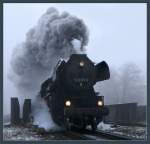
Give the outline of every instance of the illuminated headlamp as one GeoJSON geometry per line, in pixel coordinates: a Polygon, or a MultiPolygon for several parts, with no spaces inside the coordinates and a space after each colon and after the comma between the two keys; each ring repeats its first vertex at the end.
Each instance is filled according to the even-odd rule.
{"type": "Polygon", "coordinates": [[[71,106],[71,101],[67,100],[65,103],[66,106],[71,106]]]}
{"type": "Polygon", "coordinates": [[[103,106],[103,101],[98,100],[100,101],[97,102],[98,106],[103,106]]]}
{"type": "Polygon", "coordinates": [[[82,61],[79,63],[81,68],[82,67],[84,66],[84,62],[82,61]]]}

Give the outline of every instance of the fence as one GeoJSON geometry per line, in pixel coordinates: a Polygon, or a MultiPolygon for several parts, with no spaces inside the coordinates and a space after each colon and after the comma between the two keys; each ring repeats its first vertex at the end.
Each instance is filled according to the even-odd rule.
{"type": "Polygon", "coordinates": [[[104,121],[107,123],[119,124],[124,125],[134,125],[134,124],[142,122],[142,123],[146,123],[146,106],[137,106],[137,103],[126,103],[124,104],[118,104],[110,105],[106,106],[109,108],[109,115],[104,118],[104,121]]]}

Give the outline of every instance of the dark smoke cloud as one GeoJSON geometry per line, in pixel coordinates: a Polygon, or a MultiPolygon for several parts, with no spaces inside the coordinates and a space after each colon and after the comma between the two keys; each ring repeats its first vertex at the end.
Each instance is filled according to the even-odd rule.
{"type": "Polygon", "coordinates": [[[49,8],[45,14],[40,18],[36,26],[29,30],[26,36],[26,40],[15,49],[12,56],[11,65],[12,70],[9,76],[14,83],[21,92],[25,94],[32,91],[39,89],[41,82],[51,75],[52,71],[54,67],[57,63],[60,58],[67,59],[70,55],[74,53],[78,53],[71,41],[75,39],[81,41],[81,45],[80,52],[84,51],[84,47],[88,44],[88,32],[86,27],[83,21],[77,17],[73,16],[66,12],[64,12],[61,14],[54,8],[49,8]]]}

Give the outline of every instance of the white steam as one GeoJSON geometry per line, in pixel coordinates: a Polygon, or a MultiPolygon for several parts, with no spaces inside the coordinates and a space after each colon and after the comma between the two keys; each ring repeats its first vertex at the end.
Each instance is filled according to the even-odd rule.
{"type": "Polygon", "coordinates": [[[33,113],[32,113],[34,117],[34,123],[32,124],[37,125],[41,128],[43,128],[47,131],[51,130],[52,131],[60,130],[62,129],[53,122],[53,121],[47,105],[46,104],[46,103],[40,96],[38,97],[37,98],[33,106],[34,106],[33,109],[33,113]]]}
{"type": "Polygon", "coordinates": [[[71,42],[73,46],[73,47],[77,53],[81,54],[85,51],[83,50],[81,51],[82,44],[81,40],[75,39],[74,38],[71,42]]]}
{"type": "Polygon", "coordinates": [[[38,101],[35,96],[38,92],[40,90],[40,86],[43,81],[52,75],[53,70],[55,66],[60,59],[68,59],[71,54],[84,52],[84,48],[88,42],[88,32],[86,27],[83,21],[77,17],[73,16],[66,12],[64,12],[61,14],[54,8],[49,8],[43,16],[39,20],[36,26],[29,30],[26,36],[26,40],[18,46],[15,49],[12,56],[11,65],[11,70],[9,74],[9,78],[13,81],[18,90],[20,96],[27,96],[32,99],[35,103],[37,110],[35,108],[33,113],[35,118],[35,122],[37,123],[46,129],[53,125],[50,115],[48,116],[49,112],[47,107],[44,107],[45,104],[41,103],[39,106],[41,111],[40,113],[36,102],[38,101]],[[49,126],[48,126],[46,120],[49,120],[49,126]]]}

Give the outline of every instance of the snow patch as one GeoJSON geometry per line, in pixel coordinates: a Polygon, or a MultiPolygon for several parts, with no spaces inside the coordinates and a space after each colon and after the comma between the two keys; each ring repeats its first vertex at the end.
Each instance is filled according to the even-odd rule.
{"type": "Polygon", "coordinates": [[[97,127],[99,130],[112,130],[113,129],[110,124],[105,124],[104,122],[100,122],[97,127]]]}

